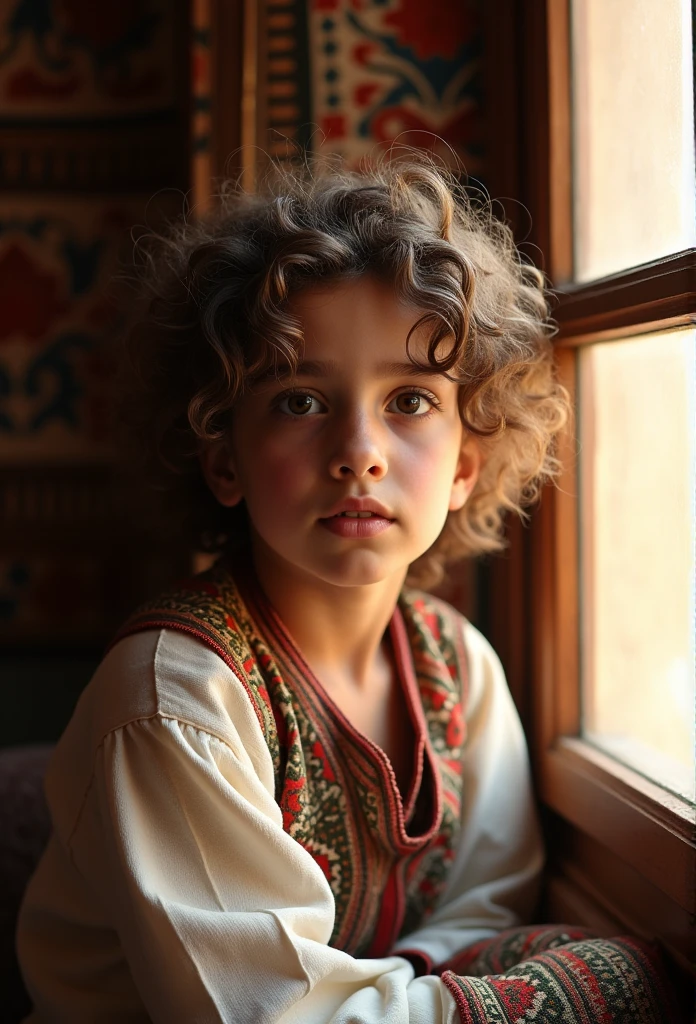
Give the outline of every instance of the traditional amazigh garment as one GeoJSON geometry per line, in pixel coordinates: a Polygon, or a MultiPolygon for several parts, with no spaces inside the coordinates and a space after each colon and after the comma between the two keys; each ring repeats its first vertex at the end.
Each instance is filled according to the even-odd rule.
{"type": "Polygon", "coordinates": [[[143,608],[126,624],[85,693],[54,755],[46,783],[55,832],[24,900],[18,933],[20,962],[36,1008],[31,1021],[112,1022],[383,1022],[511,1024],[520,1020],[641,1024],[663,1021],[667,999],[647,948],[630,941],[598,942],[564,929],[519,929],[532,907],[542,857],[531,794],[524,738],[498,661],[481,634],[445,603],[419,592],[403,591],[388,632],[415,737],[410,786],[402,797],[385,753],[352,727],[318,682],[249,572],[221,563],[143,608]],[[492,965],[507,971],[503,977],[477,977],[492,965]]]}

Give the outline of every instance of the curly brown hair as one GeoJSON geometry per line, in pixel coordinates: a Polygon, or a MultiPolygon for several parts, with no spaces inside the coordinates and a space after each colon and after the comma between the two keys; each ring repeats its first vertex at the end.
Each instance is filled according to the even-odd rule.
{"type": "Polygon", "coordinates": [[[542,274],[519,255],[508,227],[493,216],[489,204],[471,200],[456,178],[427,158],[387,159],[361,173],[331,168],[304,172],[277,170],[256,195],[226,185],[213,212],[151,238],[140,278],[141,302],[125,346],[119,418],[128,450],[163,500],[161,522],[200,550],[220,553],[246,538],[245,508],[226,509],[219,505],[204,483],[197,456],[200,444],[224,438],[238,396],[257,379],[283,364],[295,365],[302,340],[300,323],[287,312],[288,300],[303,286],[370,273],[390,281],[399,297],[421,314],[413,330],[425,323],[430,333],[428,363],[459,383],[459,407],[464,429],[477,437],[485,455],[479,478],[464,508],[450,514],[437,542],[410,568],[409,582],[428,587],[437,583],[452,560],[503,548],[503,516],[507,510],[521,514],[558,470],[553,441],[569,416],[568,396],[554,376],[551,325],[542,274]]]}

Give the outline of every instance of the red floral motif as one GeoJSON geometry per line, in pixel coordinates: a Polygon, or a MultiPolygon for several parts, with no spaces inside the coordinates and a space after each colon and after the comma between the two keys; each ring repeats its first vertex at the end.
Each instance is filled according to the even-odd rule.
{"type": "Polygon", "coordinates": [[[314,859],[323,872],[328,882],[331,882],[331,867],[328,856],[324,854],[312,853],[314,859]]]}
{"type": "Polygon", "coordinates": [[[321,128],[327,138],[330,137],[333,139],[343,138],[347,135],[345,115],[326,115],[321,120],[321,128]]]}
{"type": "Polygon", "coordinates": [[[535,1003],[543,1001],[544,994],[538,991],[537,988],[520,978],[510,979],[498,979],[489,976],[488,980],[490,984],[496,991],[498,996],[511,1020],[517,1020],[529,1011],[535,1009],[535,1003]]]}
{"type": "Polygon", "coordinates": [[[27,255],[19,245],[14,244],[9,247],[0,259],[0,307],[2,311],[0,322],[0,341],[17,334],[36,341],[45,336],[54,320],[68,309],[68,304],[58,296],[59,282],[54,274],[41,270],[27,255]]]}
{"type": "Polygon", "coordinates": [[[472,107],[464,111],[445,124],[436,126],[432,123],[425,121],[412,111],[402,107],[391,107],[380,111],[372,121],[372,131],[376,142],[389,141],[398,135],[407,131],[426,132],[430,135],[435,131],[437,135],[455,148],[476,141],[480,126],[480,111],[476,108],[472,107]]]}
{"type": "Polygon", "coordinates": [[[432,686],[423,680],[420,685],[421,695],[428,700],[433,710],[437,711],[441,709],[446,702],[449,695],[448,692],[434,685],[432,686]]]}
{"type": "Polygon", "coordinates": [[[368,106],[374,95],[380,87],[377,83],[364,83],[355,87],[354,92],[354,101],[357,106],[368,106]]]}
{"type": "Polygon", "coordinates": [[[427,3],[422,0],[401,0],[399,9],[387,12],[383,23],[395,29],[400,43],[409,47],[421,61],[436,56],[452,59],[463,44],[469,41],[475,30],[475,17],[472,4],[462,1],[443,0],[427,3]]]}
{"type": "Polygon", "coordinates": [[[301,811],[300,796],[306,785],[306,779],[304,777],[297,779],[286,778],[280,805],[282,813],[284,831],[288,832],[296,817],[301,811]]]}
{"type": "Polygon", "coordinates": [[[439,641],[441,637],[439,621],[437,617],[434,613],[425,613],[423,617],[426,625],[433,635],[436,641],[439,641]]]}
{"type": "Polygon", "coordinates": [[[359,65],[364,66],[367,62],[369,58],[378,48],[373,44],[368,42],[369,43],[359,43],[354,46],[352,52],[352,60],[359,65]]]}

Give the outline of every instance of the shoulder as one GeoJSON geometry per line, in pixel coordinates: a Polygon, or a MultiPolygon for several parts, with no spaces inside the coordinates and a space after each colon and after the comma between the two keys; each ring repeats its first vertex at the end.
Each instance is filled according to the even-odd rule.
{"type": "Polygon", "coordinates": [[[139,631],[122,639],[109,650],[79,699],[72,717],[55,748],[47,770],[45,788],[55,833],[67,843],[83,813],[99,764],[112,786],[117,778],[125,782],[123,765],[118,764],[118,751],[137,750],[141,768],[180,777],[183,770],[194,776],[203,766],[201,749],[216,749],[231,756],[234,761],[272,797],[274,790],[274,765],[252,706],[234,672],[211,651],[193,637],[169,629],[139,631]]]}
{"type": "Polygon", "coordinates": [[[216,734],[227,741],[230,723],[258,722],[259,716],[249,683],[249,669],[253,660],[244,627],[246,610],[228,566],[219,562],[206,572],[179,580],[134,610],[117,632],[83,698],[93,709],[93,729],[95,737],[139,719],[157,716],[175,718],[216,734]]]}
{"type": "Polygon", "coordinates": [[[224,658],[200,637],[182,628],[145,628],[125,635],[108,651],[84,694],[93,706],[95,738],[137,720],[154,717],[173,718],[209,732],[228,743],[242,730],[245,735],[260,732],[258,721],[241,678],[241,665],[236,669],[233,658],[224,658]]]}
{"type": "Polygon", "coordinates": [[[46,790],[54,826],[61,833],[69,833],[90,787],[96,762],[116,734],[131,734],[149,738],[153,758],[160,762],[172,748],[165,735],[173,729],[189,729],[212,736],[232,752],[237,760],[246,764],[270,793],[274,788],[274,765],[253,707],[238,677],[222,659],[192,636],[170,629],[153,629],[131,634],[118,641],[107,653],[80,698],[72,716],[51,757],[46,777],[46,790]]]}
{"type": "Polygon", "coordinates": [[[260,775],[268,775],[269,752],[254,707],[238,676],[214,651],[192,635],[173,629],[144,629],[127,635],[110,648],[80,697],[71,719],[56,747],[49,770],[51,778],[59,779],[75,792],[83,789],[90,777],[95,757],[106,737],[120,730],[135,728],[147,720],[154,726],[174,720],[210,734],[235,751],[249,757],[260,775]]]}

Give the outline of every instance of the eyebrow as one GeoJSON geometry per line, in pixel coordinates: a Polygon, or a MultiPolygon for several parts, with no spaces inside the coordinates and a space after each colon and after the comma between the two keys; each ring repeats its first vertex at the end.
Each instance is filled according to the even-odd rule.
{"type": "MultiPolygon", "coordinates": [[[[298,364],[294,374],[289,366],[279,367],[275,370],[271,370],[263,376],[263,380],[295,378],[305,377],[326,378],[339,370],[339,365],[334,360],[321,362],[315,361],[303,361],[298,364]]],[[[382,362],[376,368],[379,378],[386,378],[398,376],[409,376],[438,375],[442,372],[430,366],[425,366],[408,362],[382,362]]]]}

